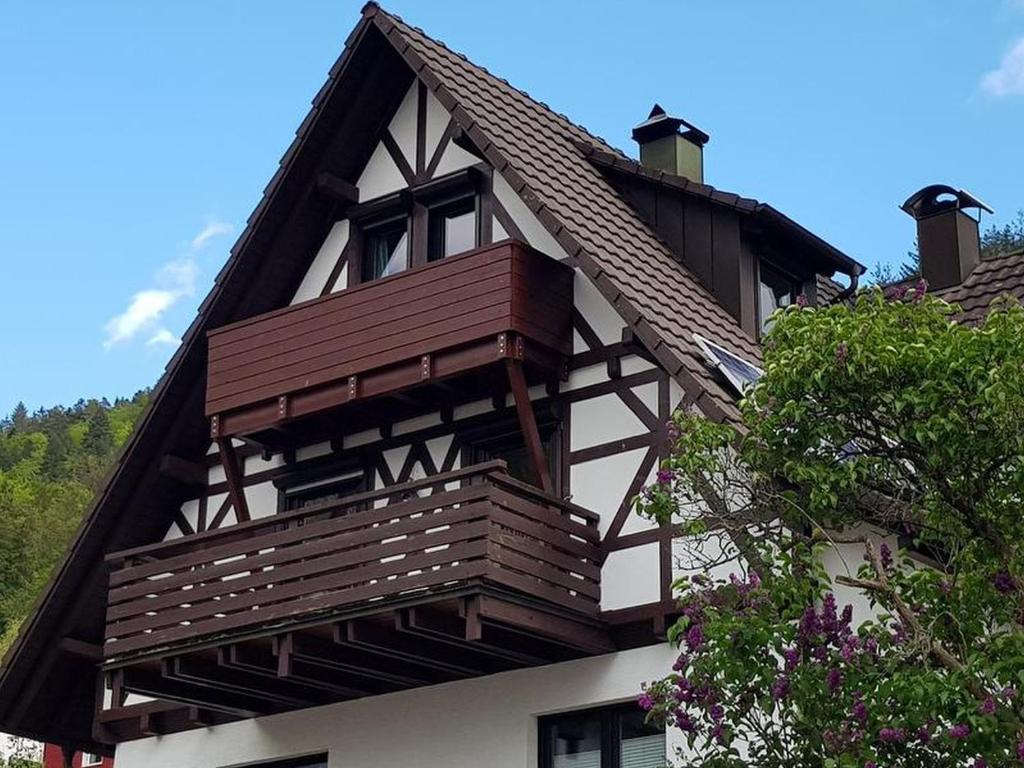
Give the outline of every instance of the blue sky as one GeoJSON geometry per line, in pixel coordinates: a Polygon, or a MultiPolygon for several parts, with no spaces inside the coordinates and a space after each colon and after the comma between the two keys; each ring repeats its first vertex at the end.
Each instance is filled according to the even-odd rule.
{"type": "MultiPolygon", "coordinates": [[[[13,0],[0,7],[0,413],[22,399],[32,408],[90,397],[126,395],[155,381],[271,175],[357,17],[361,3],[347,0],[182,0],[159,3],[111,0],[100,3],[13,0]]],[[[942,182],[967,188],[994,206],[1000,223],[1024,205],[1024,0],[863,0],[859,2],[619,2],[592,0],[433,3],[393,0],[387,7],[632,154],[629,132],[656,101],[712,134],[705,156],[708,183],[770,202],[865,263],[899,260],[913,241],[913,223],[896,205],[925,183],[942,182]]]]}

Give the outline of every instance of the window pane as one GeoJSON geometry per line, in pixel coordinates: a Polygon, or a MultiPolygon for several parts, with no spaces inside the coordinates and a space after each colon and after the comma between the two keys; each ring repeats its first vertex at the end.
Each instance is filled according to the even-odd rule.
{"type": "Polygon", "coordinates": [[[620,720],[620,768],[662,768],[666,763],[666,744],[664,731],[644,722],[644,712],[631,710],[622,712],[620,720]]]}
{"type": "Polygon", "coordinates": [[[762,330],[767,330],[769,316],[777,309],[789,306],[794,302],[800,287],[789,277],[762,263],[760,267],[759,303],[759,322],[762,330]]]}
{"type": "Polygon", "coordinates": [[[431,209],[429,215],[429,237],[428,260],[433,261],[473,249],[477,244],[477,229],[476,200],[473,196],[431,209]]]}
{"type": "Polygon", "coordinates": [[[571,715],[559,718],[551,724],[549,733],[552,762],[551,768],[601,768],[601,720],[599,715],[594,713],[571,715]]]}
{"type": "Polygon", "coordinates": [[[476,243],[476,220],[475,211],[470,211],[445,217],[444,257],[474,249],[476,243]]]}
{"type": "Polygon", "coordinates": [[[362,280],[365,282],[401,272],[408,266],[407,226],[404,220],[397,224],[369,230],[366,235],[362,280]]]}

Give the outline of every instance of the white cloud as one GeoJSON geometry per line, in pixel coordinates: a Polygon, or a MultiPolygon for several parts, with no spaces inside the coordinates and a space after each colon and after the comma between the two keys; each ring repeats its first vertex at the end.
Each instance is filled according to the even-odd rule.
{"type": "Polygon", "coordinates": [[[207,242],[216,237],[224,235],[230,235],[233,231],[233,226],[229,223],[218,221],[212,221],[205,226],[191,241],[191,248],[194,252],[200,250],[207,242]]]}
{"type": "Polygon", "coordinates": [[[181,339],[166,328],[159,328],[146,342],[146,346],[169,346],[176,347],[181,344],[181,339]]]}
{"type": "Polygon", "coordinates": [[[1004,56],[998,68],[987,73],[983,77],[980,84],[982,90],[992,96],[1001,97],[1012,95],[1024,95],[1024,37],[1020,37],[1011,47],[1004,56]]]}
{"type": "Polygon", "coordinates": [[[104,348],[108,350],[117,345],[131,340],[142,334],[149,334],[146,345],[179,345],[180,339],[161,324],[162,318],[173,305],[180,300],[194,295],[199,274],[199,267],[196,257],[198,251],[214,238],[231,233],[234,229],[230,224],[215,221],[208,224],[191,240],[186,254],[165,264],[159,269],[154,278],[155,286],[135,293],[124,311],[110,319],[104,326],[105,333],[104,348]]]}
{"type": "Polygon", "coordinates": [[[129,340],[141,332],[152,327],[175,301],[177,297],[172,291],[153,289],[139,291],[132,298],[126,310],[113,318],[105,325],[106,335],[104,347],[108,349],[122,342],[129,340]]]}

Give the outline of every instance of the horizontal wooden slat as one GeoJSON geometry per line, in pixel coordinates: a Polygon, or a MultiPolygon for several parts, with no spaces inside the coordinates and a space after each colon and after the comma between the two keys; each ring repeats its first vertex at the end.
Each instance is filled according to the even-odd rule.
{"type": "Polygon", "coordinates": [[[405,493],[434,492],[372,509],[373,501],[394,498],[398,486],[307,509],[116,555],[112,562],[129,564],[112,572],[104,653],[106,659],[242,630],[250,631],[289,619],[307,620],[320,612],[402,598],[426,590],[470,585],[475,578],[523,593],[524,597],[578,614],[594,615],[600,598],[598,531],[586,511],[509,478],[498,461],[402,484],[405,493]],[[454,482],[465,483],[454,490],[439,490],[454,482]]]}

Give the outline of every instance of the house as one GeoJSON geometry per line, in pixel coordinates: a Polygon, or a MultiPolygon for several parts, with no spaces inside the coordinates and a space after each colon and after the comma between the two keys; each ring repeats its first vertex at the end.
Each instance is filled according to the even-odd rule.
{"type": "Polygon", "coordinates": [[[639,163],[374,4],[368,5],[150,401],[150,405],[0,672],[0,729],[97,755],[116,755],[118,768],[265,764],[274,768],[363,765],[657,766],[673,748],[673,736],[646,725],[633,702],[641,682],[661,675],[674,660],[663,633],[675,614],[671,532],[630,515],[631,499],[653,475],[664,450],[663,426],[675,407],[694,408],[717,420],[737,419],[737,393],[729,374],[759,361],[758,336],[768,313],[805,295],[844,293],[827,279],[840,273],[855,288],[862,266],[770,205],[714,189],[702,178],[706,133],[657,107],[635,128],[639,163]]]}

